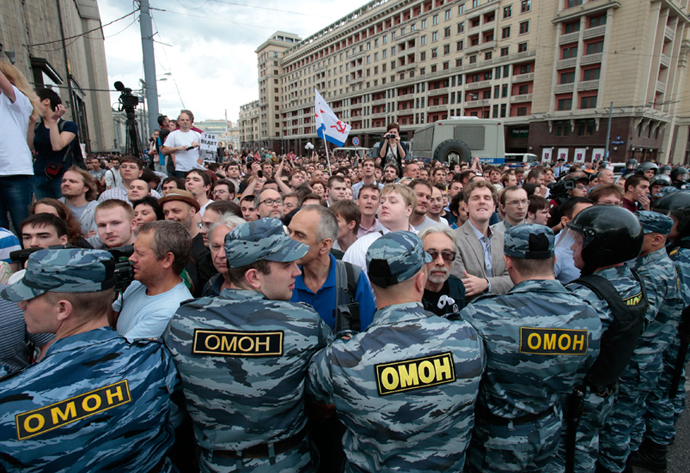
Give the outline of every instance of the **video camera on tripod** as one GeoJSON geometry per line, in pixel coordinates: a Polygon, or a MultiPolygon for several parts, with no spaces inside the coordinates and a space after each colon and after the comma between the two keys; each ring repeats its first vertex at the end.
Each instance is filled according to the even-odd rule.
{"type": "Polygon", "coordinates": [[[132,89],[125,87],[122,82],[116,81],[114,84],[115,89],[120,92],[120,96],[118,100],[120,107],[119,111],[125,111],[127,117],[126,124],[126,153],[141,159],[143,148],[140,139],[136,120],[135,109],[138,106],[140,98],[132,94],[132,89]]]}

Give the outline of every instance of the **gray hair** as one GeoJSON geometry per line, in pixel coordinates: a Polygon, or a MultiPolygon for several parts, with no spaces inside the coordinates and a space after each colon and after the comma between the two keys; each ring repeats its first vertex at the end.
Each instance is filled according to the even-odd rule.
{"type": "Polygon", "coordinates": [[[334,242],[336,241],[338,234],[338,223],[335,214],[329,209],[320,205],[309,205],[301,207],[300,211],[313,211],[319,214],[319,223],[315,233],[317,242],[329,238],[334,242]]]}
{"type": "Polygon", "coordinates": [[[422,242],[424,241],[425,237],[431,234],[441,233],[449,237],[453,243],[456,253],[458,250],[458,241],[455,233],[449,226],[441,224],[435,224],[427,227],[418,235],[422,242]]]}
{"type": "Polygon", "coordinates": [[[162,220],[160,221],[148,222],[142,225],[138,234],[153,232],[153,239],[151,248],[156,259],[160,261],[165,257],[167,253],[172,253],[174,257],[172,269],[176,275],[181,274],[191,255],[192,239],[191,235],[187,229],[179,222],[162,220]]]}
{"type": "Polygon", "coordinates": [[[227,213],[222,214],[218,222],[214,223],[208,231],[208,235],[209,241],[212,237],[212,234],[215,229],[221,225],[225,226],[231,230],[240,225],[247,222],[241,218],[230,212],[225,212],[227,213]]]}

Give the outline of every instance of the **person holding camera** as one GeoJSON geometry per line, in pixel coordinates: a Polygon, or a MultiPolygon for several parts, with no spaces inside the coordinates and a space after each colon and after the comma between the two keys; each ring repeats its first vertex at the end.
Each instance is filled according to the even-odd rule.
{"type": "Polygon", "coordinates": [[[387,126],[387,131],[380,145],[379,157],[383,160],[382,165],[385,169],[385,165],[392,164],[396,166],[398,170],[398,175],[402,175],[403,168],[402,167],[403,160],[405,160],[407,156],[407,146],[401,141],[399,133],[399,125],[396,123],[392,123],[387,126]]]}
{"type": "Polygon", "coordinates": [[[59,95],[51,89],[44,88],[38,91],[39,103],[42,118],[35,127],[29,127],[29,141],[36,152],[36,158],[34,162],[34,175],[33,188],[36,199],[49,198],[59,199],[62,195],[61,188],[63,174],[70,168],[73,163],[71,157],[71,146],[80,146],[76,140],[78,133],[77,123],[61,119],[66,112],[59,95]]]}

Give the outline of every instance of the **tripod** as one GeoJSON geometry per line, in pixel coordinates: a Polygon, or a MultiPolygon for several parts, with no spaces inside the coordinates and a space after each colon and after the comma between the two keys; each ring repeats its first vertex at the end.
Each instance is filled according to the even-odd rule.
{"type": "Polygon", "coordinates": [[[141,159],[142,153],[142,147],[138,131],[137,122],[135,116],[134,108],[125,107],[124,106],[127,118],[125,126],[126,128],[126,153],[136,157],[136,158],[141,159]]]}

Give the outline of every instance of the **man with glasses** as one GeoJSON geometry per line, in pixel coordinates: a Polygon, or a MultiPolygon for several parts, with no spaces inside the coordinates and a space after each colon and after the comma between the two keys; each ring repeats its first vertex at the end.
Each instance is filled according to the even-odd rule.
{"type": "Polygon", "coordinates": [[[466,305],[465,298],[465,288],[461,280],[451,273],[457,252],[457,241],[454,232],[446,225],[437,224],[426,228],[420,235],[425,252],[433,258],[432,262],[426,264],[428,277],[426,283],[422,302],[426,310],[442,317],[458,312],[466,305]]]}
{"type": "Polygon", "coordinates": [[[492,231],[504,233],[510,227],[519,225],[525,223],[525,219],[528,211],[529,203],[527,192],[523,188],[516,186],[512,186],[503,190],[499,195],[499,205],[501,210],[504,215],[504,220],[491,226],[492,231]]]}
{"type": "Polygon", "coordinates": [[[216,181],[213,185],[212,196],[214,201],[234,201],[236,194],[236,189],[235,184],[231,181],[227,179],[221,179],[216,181]]]}
{"type": "Polygon", "coordinates": [[[260,218],[274,218],[282,220],[284,215],[283,200],[279,192],[273,189],[263,189],[254,200],[254,206],[258,213],[260,218]]]}

